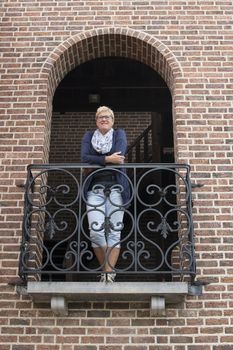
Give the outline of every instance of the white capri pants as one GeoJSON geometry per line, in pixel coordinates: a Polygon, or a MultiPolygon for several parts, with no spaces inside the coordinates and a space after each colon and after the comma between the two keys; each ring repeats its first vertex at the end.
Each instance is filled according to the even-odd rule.
{"type": "Polygon", "coordinates": [[[87,213],[92,247],[115,247],[120,248],[120,239],[121,231],[123,227],[123,222],[124,210],[122,207],[122,197],[120,192],[116,189],[112,189],[108,198],[105,194],[102,188],[94,191],[96,192],[90,191],[87,192],[87,213]],[[109,224],[107,230],[106,226],[107,221],[109,224]]]}

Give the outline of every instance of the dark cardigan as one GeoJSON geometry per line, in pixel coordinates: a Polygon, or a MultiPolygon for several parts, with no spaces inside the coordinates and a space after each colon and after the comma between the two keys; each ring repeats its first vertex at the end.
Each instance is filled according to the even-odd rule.
{"type": "MultiPolygon", "coordinates": [[[[105,166],[105,156],[110,155],[116,152],[121,152],[122,155],[125,155],[127,148],[127,140],[125,132],[123,129],[116,129],[113,133],[113,138],[112,147],[109,153],[103,154],[98,153],[93,147],[91,141],[94,131],[86,132],[82,140],[81,151],[81,161],[88,164],[93,165],[93,164],[98,165],[105,166]]],[[[121,171],[119,172],[116,171],[116,182],[123,186],[124,190],[122,193],[123,204],[127,204],[129,200],[130,196],[130,188],[129,183],[127,179],[123,174],[126,173],[125,169],[117,169],[121,171]]],[[[90,187],[91,178],[87,182],[84,189],[84,195],[88,190],[89,185],[90,187]]]]}

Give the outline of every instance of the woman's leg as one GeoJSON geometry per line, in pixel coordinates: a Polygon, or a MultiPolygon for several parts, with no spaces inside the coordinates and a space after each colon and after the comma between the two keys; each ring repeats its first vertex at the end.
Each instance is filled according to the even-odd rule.
{"type": "Polygon", "coordinates": [[[120,247],[121,231],[123,227],[123,222],[124,210],[122,207],[122,197],[120,193],[116,189],[111,191],[110,197],[106,203],[106,215],[108,216],[110,223],[110,229],[107,235],[107,246],[106,257],[105,272],[111,272],[114,268],[118,260],[119,255],[120,251],[120,247]]]}
{"type": "Polygon", "coordinates": [[[88,191],[87,204],[87,213],[90,232],[90,237],[92,244],[92,246],[98,261],[104,272],[111,272],[114,268],[118,259],[120,251],[120,236],[123,225],[123,219],[124,211],[122,207],[122,198],[120,193],[116,190],[112,190],[110,194],[110,199],[106,199],[102,189],[97,194],[92,191],[88,191]],[[106,233],[105,221],[106,217],[109,219],[111,228],[106,233]],[[107,237],[107,243],[106,240],[105,234],[107,237]]]}
{"type": "Polygon", "coordinates": [[[105,263],[106,253],[107,247],[105,246],[101,246],[103,247],[93,247],[94,252],[99,263],[99,265],[103,267],[103,271],[105,271],[105,263]]]}
{"type": "Polygon", "coordinates": [[[114,268],[118,260],[119,255],[120,251],[120,248],[112,247],[108,247],[106,251],[106,261],[104,269],[105,272],[111,272],[114,268]]]}
{"type": "Polygon", "coordinates": [[[90,190],[87,195],[87,212],[90,235],[91,244],[96,256],[99,263],[104,269],[105,264],[106,254],[107,245],[105,235],[105,226],[104,228],[105,220],[105,199],[103,191],[99,190],[97,194],[90,190]]]}

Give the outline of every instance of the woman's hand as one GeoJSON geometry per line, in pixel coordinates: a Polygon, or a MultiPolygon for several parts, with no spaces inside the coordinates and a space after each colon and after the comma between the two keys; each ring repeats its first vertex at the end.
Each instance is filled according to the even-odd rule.
{"type": "Polygon", "coordinates": [[[111,155],[107,156],[105,156],[105,161],[106,163],[119,164],[123,164],[124,162],[125,157],[122,154],[121,156],[121,152],[116,152],[111,155]]]}

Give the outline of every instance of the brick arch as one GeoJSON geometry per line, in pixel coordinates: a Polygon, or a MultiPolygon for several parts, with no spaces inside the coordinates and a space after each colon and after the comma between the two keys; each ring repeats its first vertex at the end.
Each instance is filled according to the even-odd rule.
{"type": "Polygon", "coordinates": [[[172,95],[175,95],[174,91],[176,79],[182,77],[182,71],[178,61],[172,52],[166,46],[153,36],[146,33],[131,29],[123,28],[101,28],[80,33],[69,38],[54,49],[46,60],[41,70],[41,78],[47,80],[47,126],[45,132],[45,160],[48,160],[49,144],[50,124],[52,112],[52,98],[57,87],[62,80],[68,73],[79,65],[93,59],[104,57],[115,56],[134,59],[149,66],[161,75],[170,90],[172,95]]]}
{"type": "Polygon", "coordinates": [[[43,65],[41,73],[48,75],[49,89],[52,96],[61,80],[73,69],[78,65],[93,59],[110,56],[116,56],[134,59],[146,64],[160,74],[168,86],[171,92],[173,92],[175,77],[182,77],[182,71],[178,61],[168,47],[163,44],[156,38],[148,34],[131,29],[121,28],[102,28],[83,32],[69,38],[58,46],[49,56],[43,65]]]}

